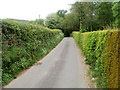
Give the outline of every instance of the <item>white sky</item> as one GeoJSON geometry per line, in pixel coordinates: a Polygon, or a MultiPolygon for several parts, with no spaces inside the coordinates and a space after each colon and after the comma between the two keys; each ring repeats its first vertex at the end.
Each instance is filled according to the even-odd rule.
{"type": "Polygon", "coordinates": [[[1,19],[6,18],[24,19],[25,20],[34,20],[39,18],[39,13],[41,18],[45,18],[48,14],[55,12],[57,12],[59,10],[63,9],[67,10],[70,9],[70,5],[68,4],[72,4],[76,1],[78,0],[0,0],[0,17],[1,19]]]}

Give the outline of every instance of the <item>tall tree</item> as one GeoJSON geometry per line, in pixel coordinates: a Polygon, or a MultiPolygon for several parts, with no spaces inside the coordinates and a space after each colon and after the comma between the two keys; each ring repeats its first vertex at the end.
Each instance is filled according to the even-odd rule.
{"type": "Polygon", "coordinates": [[[100,26],[99,25],[96,20],[96,14],[95,7],[95,3],[91,2],[77,2],[74,4],[73,5],[71,9],[71,13],[75,13],[75,17],[77,17],[79,21],[79,28],[81,32],[90,31],[96,30],[99,29],[100,26]]]}
{"type": "Polygon", "coordinates": [[[73,4],[70,10],[72,14],[73,12],[75,16],[79,21],[79,29],[83,29],[81,28],[82,26],[82,24],[85,17],[83,16],[85,16],[84,9],[84,3],[80,2],[77,2],[73,4]]]}
{"type": "Polygon", "coordinates": [[[68,13],[65,17],[62,24],[64,25],[62,25],[63,27],[63,31],[65,35],[66,36],[70,36],[70,33],[73,31],[79,31],[79,21],[77,17],[76,18],[74,13],[68,13]]]}
{"type": "Polygon", "coordinates": [[[113,19],[112,6],[112,2],[99,2],[96,4],[97,8],[97,16],[99,24],[103,26],[105,28],[107,28],[111,26],[112,24],[113,19]]]}
{"type": "Polygon", "coordinates": [[[67,12],[67,10],[59,10],[57,11],[57,15],[59,15],[59,16],[64,18],[64,17],[67,12]]]}
{"type": "Polygon", "coordinates": [[[119,2],[114,2],[113,4],[113,8],[112,6],[114,20],[113,22],[113,26],[120,29],[120,0],[119,2]]]}
{"type": "Polygon", "coordinates": [[[49,14],[46,18],[45,24],[48,28],[55,29],[62,29],[62,26],[63,18],[58,15],[56,14],[58,13],[51,13],[53,14],[49,14]]]}

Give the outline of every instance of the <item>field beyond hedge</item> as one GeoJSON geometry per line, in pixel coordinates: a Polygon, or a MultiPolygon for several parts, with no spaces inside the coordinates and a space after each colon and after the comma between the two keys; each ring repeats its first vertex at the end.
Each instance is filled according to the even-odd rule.
{"type": "Polygon", "coordinates": [[[61,30],[54,30],[43,27],[38,27],[40,26],[30,24],[6,19],[7,20],[2,20],[2,55],[2,81],[3,85],[7,84],[8,83],[18,75],[22,70],[26,69],[32,65],[43,57],[48,53],[62,40],[64,36],[61,30]]]}
{"type": "Polygon", "coordinates": [[[114,30],[106,31],[108,30],[105,30],[101,31],[87,32],[85,33],[73,32],[72,35],[80,48],[81,48],[83,52],[86,57],[86,63],[90,65],[91,67],[90,69],[93,71],[92,76],[95,80],[98,88],[116,88],[120,87],[119,84],[120,83],[119,78],[119,62],[120,64],[119,57],[118,53],[119,55],[120,48],[118,47],[120,44],[120,31],[118,30],[114,30]]]}

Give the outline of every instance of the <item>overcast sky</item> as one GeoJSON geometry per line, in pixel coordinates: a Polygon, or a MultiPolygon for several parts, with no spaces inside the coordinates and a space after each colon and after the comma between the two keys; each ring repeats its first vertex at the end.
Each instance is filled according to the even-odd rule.
{"type": "Polygon", "coordinates": [[[56,12],[59,10],[63,9],[67,10],[71,7],[70,6],[69,4],[73,4],[73,3],[78,0],[0,0],[0,17],[1,19],[6,18],[24,19],[25,20],[34,20],[39,18],[39,13],[41,18],[45,18],[47,15],[51,13],[56,12]]]}

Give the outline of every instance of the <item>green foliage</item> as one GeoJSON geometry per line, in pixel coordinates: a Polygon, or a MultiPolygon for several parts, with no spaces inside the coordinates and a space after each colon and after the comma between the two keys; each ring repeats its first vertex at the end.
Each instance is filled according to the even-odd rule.
{"type": "Polygon", "coordinates": [[[62,27],[63,17],[60,17],[57,13],[53,13],[49,15],[46,17],[46,22],[45,23],[48,28],[55,29],[62,29],[62,27]]]}
{"type": "Polygon", "coordinates": [[[72,38],[73,36],[75,40],[78,44],[79,40],[80,33],[76,31],[72,32],[72,38]]]}
{"type": "Polygon", "coordinates": [[[102,56],[104,63],[104,72],[107,79],[108,77],[108,82],[107,84],[109,88],[116,88],[120,87],[120,86],[119,82],[120,84],[119,75],[119,68],[120,60],[119,56],[120,52],[119,54],[120,49],[119,47],[120,43],[120,39],[119,34],[120,36],[120,31],[112,31],[108,33],[108,36],[105,46],[102,56]]]}
{"type": "Polygon", "coordinates": [[[3,32],[2,39],[2,49],[3,56],[2,54],[3,70],[2,79],[3,85],[4,85],[8,83],[14,78],[18,75],[19,72],[27,68],[32,65],[37,61],[39,60],[48,53],[62,40],[63,36],[63,34],[61,30],[54,30],[43,27],[40,27],[36,25],[25,23],[15,21],[11,20],[2,20],[2,34],[3,32]]]}
{"type": "Polygon", "coordinates": [[[99,24],[106,28],[106,27],[111,26],[113,19],[112,6],[112,2],[100,2],[96,5],[97,9],[96,11],[97,13],[97,18],[99,22],[99,24]]]}
{"type": "Polygon", "coordinates": [[[46,20],[46,26],[53,29],[61,29],[65,35],[66,36],[71,36],[69,35],[73,32],[71,31],[79,31],[80,29],[80,32],[86,32],[102,30],[109,28],[113,29],[116,28],[120,28],[120,2],[99,2],[95,1],[91,2],[80,2],[78,1],[71,5],[70,12],[68,13],[66,13],[66,10],[60,10],[57,12],[53,14],[49,15],[48,16],[46,20]]]}
{"type": "Polygon", "coordinates": [[[67,36],[71,36],[69,35],[73,32],[71,31],[79,31],[79,22],[78,24],[79,20],[79,19],[73,16],[75,16],[75,15],[70,13],[66,15],[63,22],[63,31],[66,37],[67,36]]]}
{"type": "Polygon", "coordinates": [[[77,18],[77,21],[73,21],[73,23],[78,23],[75,25],[79,25],[79,26],[78,30],[79,28],[81,32],[95,31],[100,29],[101,27],[98,22],[97,20],[96,5],[95,3],[91,2],[76,2],[72,5],[71,10],[71,14],[74,14],[73,19],[74,17],[77,18]]]}
{"type": "Polygon", "coordinates": [[[80,33],[73,32],[72,35],[77,42],[79,46],[80,46],[86,57],[86,62],[91,66],[91,70],[93,70],[92,77],[97,79],[96,80],[97,87],[102,88],[118,88],[118,65],[119,61],[118,52],[119,52],[118,45],[120,44],[120,40],[119,35],[120,31],[119,30],[115,30],[107,31],[109,30],[106,30],[102,31],[97,31],[92,32],[80,33]]]}
{"type": "Polygon", "coordinates": [[[37,19],[34,21],[29,21],[29,23],[37,25],[44,26],[44,19],[37,19]]]}
{"type": "Polygon", "coordinates": [[[67,10],[58,10],[57,15],[59,15],[59,16],[64,18],[64,17],[67,12],[67,10]]]}
{"type": "Polygon", "coordinates": [[[120,29],[120,1],[118,2],[114,2],[113,5],[112,9],[113,13],[114,20],[113,21],[113,26],[120,29]]]}

